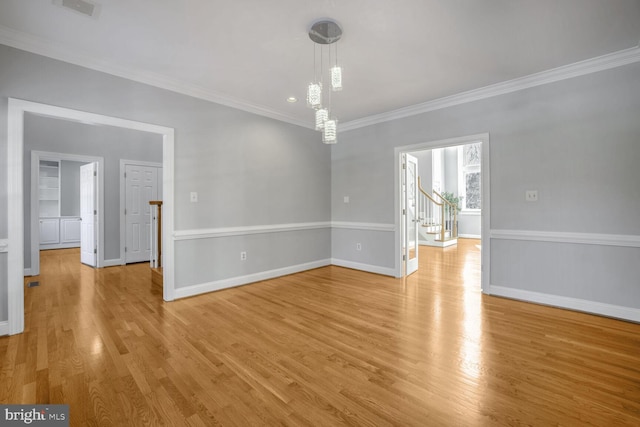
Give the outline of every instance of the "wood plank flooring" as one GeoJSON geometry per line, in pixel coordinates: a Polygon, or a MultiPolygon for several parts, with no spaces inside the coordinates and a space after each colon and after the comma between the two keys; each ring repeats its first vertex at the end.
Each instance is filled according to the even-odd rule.
{"type": "Polygon", "coordinates": [[[42,272],[39,287],[25,289],[26,333],[0,339],[0,403],[69,403],[72,425],[254,426],[259,425],[312,426],[360,425],[373,426],[450,426],[533,425],[593,426],[640,425],[640,325],[626,322],[482,295],[479,289],[479,240],[460,239],[458,246],[444,249],[420,247],[420,271],[403,280],[333,266],[164,304],[159,287],[152,285],[149,265],[141,264],[96,270],[80,265],[77,249],[42,252],[42,272]]]}

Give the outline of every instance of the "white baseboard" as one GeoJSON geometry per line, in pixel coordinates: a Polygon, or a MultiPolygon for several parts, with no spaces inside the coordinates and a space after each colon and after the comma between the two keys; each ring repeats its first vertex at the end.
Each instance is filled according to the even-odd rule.
{"type": "Polygon", "coordinates": [[[103,265],[103,267],[106,267],[119,266],[123,265],[122,259],[112,259],[108,260],[104,260],[103,265]]]}
{"type": "Polygon", "coordinates": [[[396,271],[394,268],[390,268],[367,264],[344,260],[332,258],[330,264],[334,265],[354,269],[374,273],[389,276],[396,277],[396,271]]]}
{"type": "Polygon", "coordinates": [[[636,322],[640,322],[640,309],[609,304],[574,298],[542,293],[499,286],[491,285],[488,293],[491,295],[499,296],[563,308],[600,315],[631,321],[636,322]]]}
{"type": "Polygon", "coordinates": [[[179,299],[228,288],[274,278],[330,265],[331,261],[327,259],[267,271],[210,282],[175,289],[175,298],[179,299]]]}
{"type": "Polygon", "coordinates": [[[479,239],[481,239],[481,235],[471,234],[459,234],[458,237],[461,238],[479,239]]]}
{"type": "Polygon", "coordinates": [[[4,321],[0,322],[0,336],[9,335],[9,328],[8,321],[4,321]]]}
{"type": "Polygon", "coordinates": [[[32,276],[31,269],[32,268],[26,268],[23,270],[23,274],[26,278],[28,276],[32,276]]]}
{"type": "Polygon", "coordinates": [[[70,242],[70,243],[48,244],[42,244],[39,246],[39,250],[43,250],[62,249],[79,248],[80,246],[80,242],[70,242]]]}

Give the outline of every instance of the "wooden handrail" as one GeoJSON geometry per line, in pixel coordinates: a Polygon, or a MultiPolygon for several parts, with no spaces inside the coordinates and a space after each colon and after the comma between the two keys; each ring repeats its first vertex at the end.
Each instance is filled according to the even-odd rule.
{"type": "Polygon", "coordinates": [[[157,230],[157,241],[158,253],[157,266],[159,269],[162,265],[162,211],[162,207],[163,201],[149,201],[149,204],[153,206],[153,205],[157,206],[158,211],[157,230]]]}
{"type": "Polygon", "coordinates": [[[442,195],[435,190],[433,190],[433,193],[443,200],[443,204],[444,203],[448,205],[452,208],[456,208],[452,211],[457,211],[457,205],[454,204],[445,199],[442,195]]]}
{"type": "Polygon", "coordinates": [[[430,195],[422,188],[421,181],[420,177],[418,177],[418,188],[423,195],[424,195],[435,204],[438,206],[442,206],[442,203],[439,203],[430,195]]]}

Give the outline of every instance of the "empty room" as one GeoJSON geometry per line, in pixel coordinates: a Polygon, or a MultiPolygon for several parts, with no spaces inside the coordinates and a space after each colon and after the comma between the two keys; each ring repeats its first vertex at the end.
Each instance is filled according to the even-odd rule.
{"type": "Polygon", "coordinates": [[[132,2],[93,0],[3,0],[0,4],[0,425],[336,426],[640,425],[640,0],[553,0],[251,1],[132,2]]]}

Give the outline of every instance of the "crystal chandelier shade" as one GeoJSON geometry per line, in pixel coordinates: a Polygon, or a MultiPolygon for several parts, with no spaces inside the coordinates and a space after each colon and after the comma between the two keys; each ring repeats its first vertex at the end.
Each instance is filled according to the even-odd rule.
{"type": "Polygon", "coordinates": [[[323,142],[326,144],[333,144],[337,143],[337,119],[331,119],[324,122],[323,135],[323,142]]]}
{"type": "Polygon", "coordinates": [[[324,127],[325,122],[328,120],[329,114],[328,109],[324,108],[320,108],[316,110],[315,115],[315,130],[321,131],[324,127]]]}
{"type": "Polygon", "coordinates": [[[322,83],[310,83],[308,87],[307,96],[307,103],[309,107],[316,109],[321,107],[322,93],[322,83]]]}
{"type": "Polygon", "coordinates": [[[337,119],[328,117],[331,109],[331,92],[342,91],[342,70],[337,61],[337,41],[342,37],[342,28],[335,22],[327,19],[314,22],[309,31],[309,37],[314,43],[314,82],[309,84],[307,92],[307,104],[310,108],[315,109],[315,130],[322,131],[323,142],[327,144],[335,144],[337,140],[337,119]],[[335,46],[334,65],[328,69],[323,69],[325,52],[328,51],[328,64],[331,64],[331,45],[335,46]],[[331,90],[323,91],[323,84],[325,76],[329,79],[331,90]],[[320,54],[319,69],[317,68],[316,51],[316,46],[320,46],[320,54]]]}

